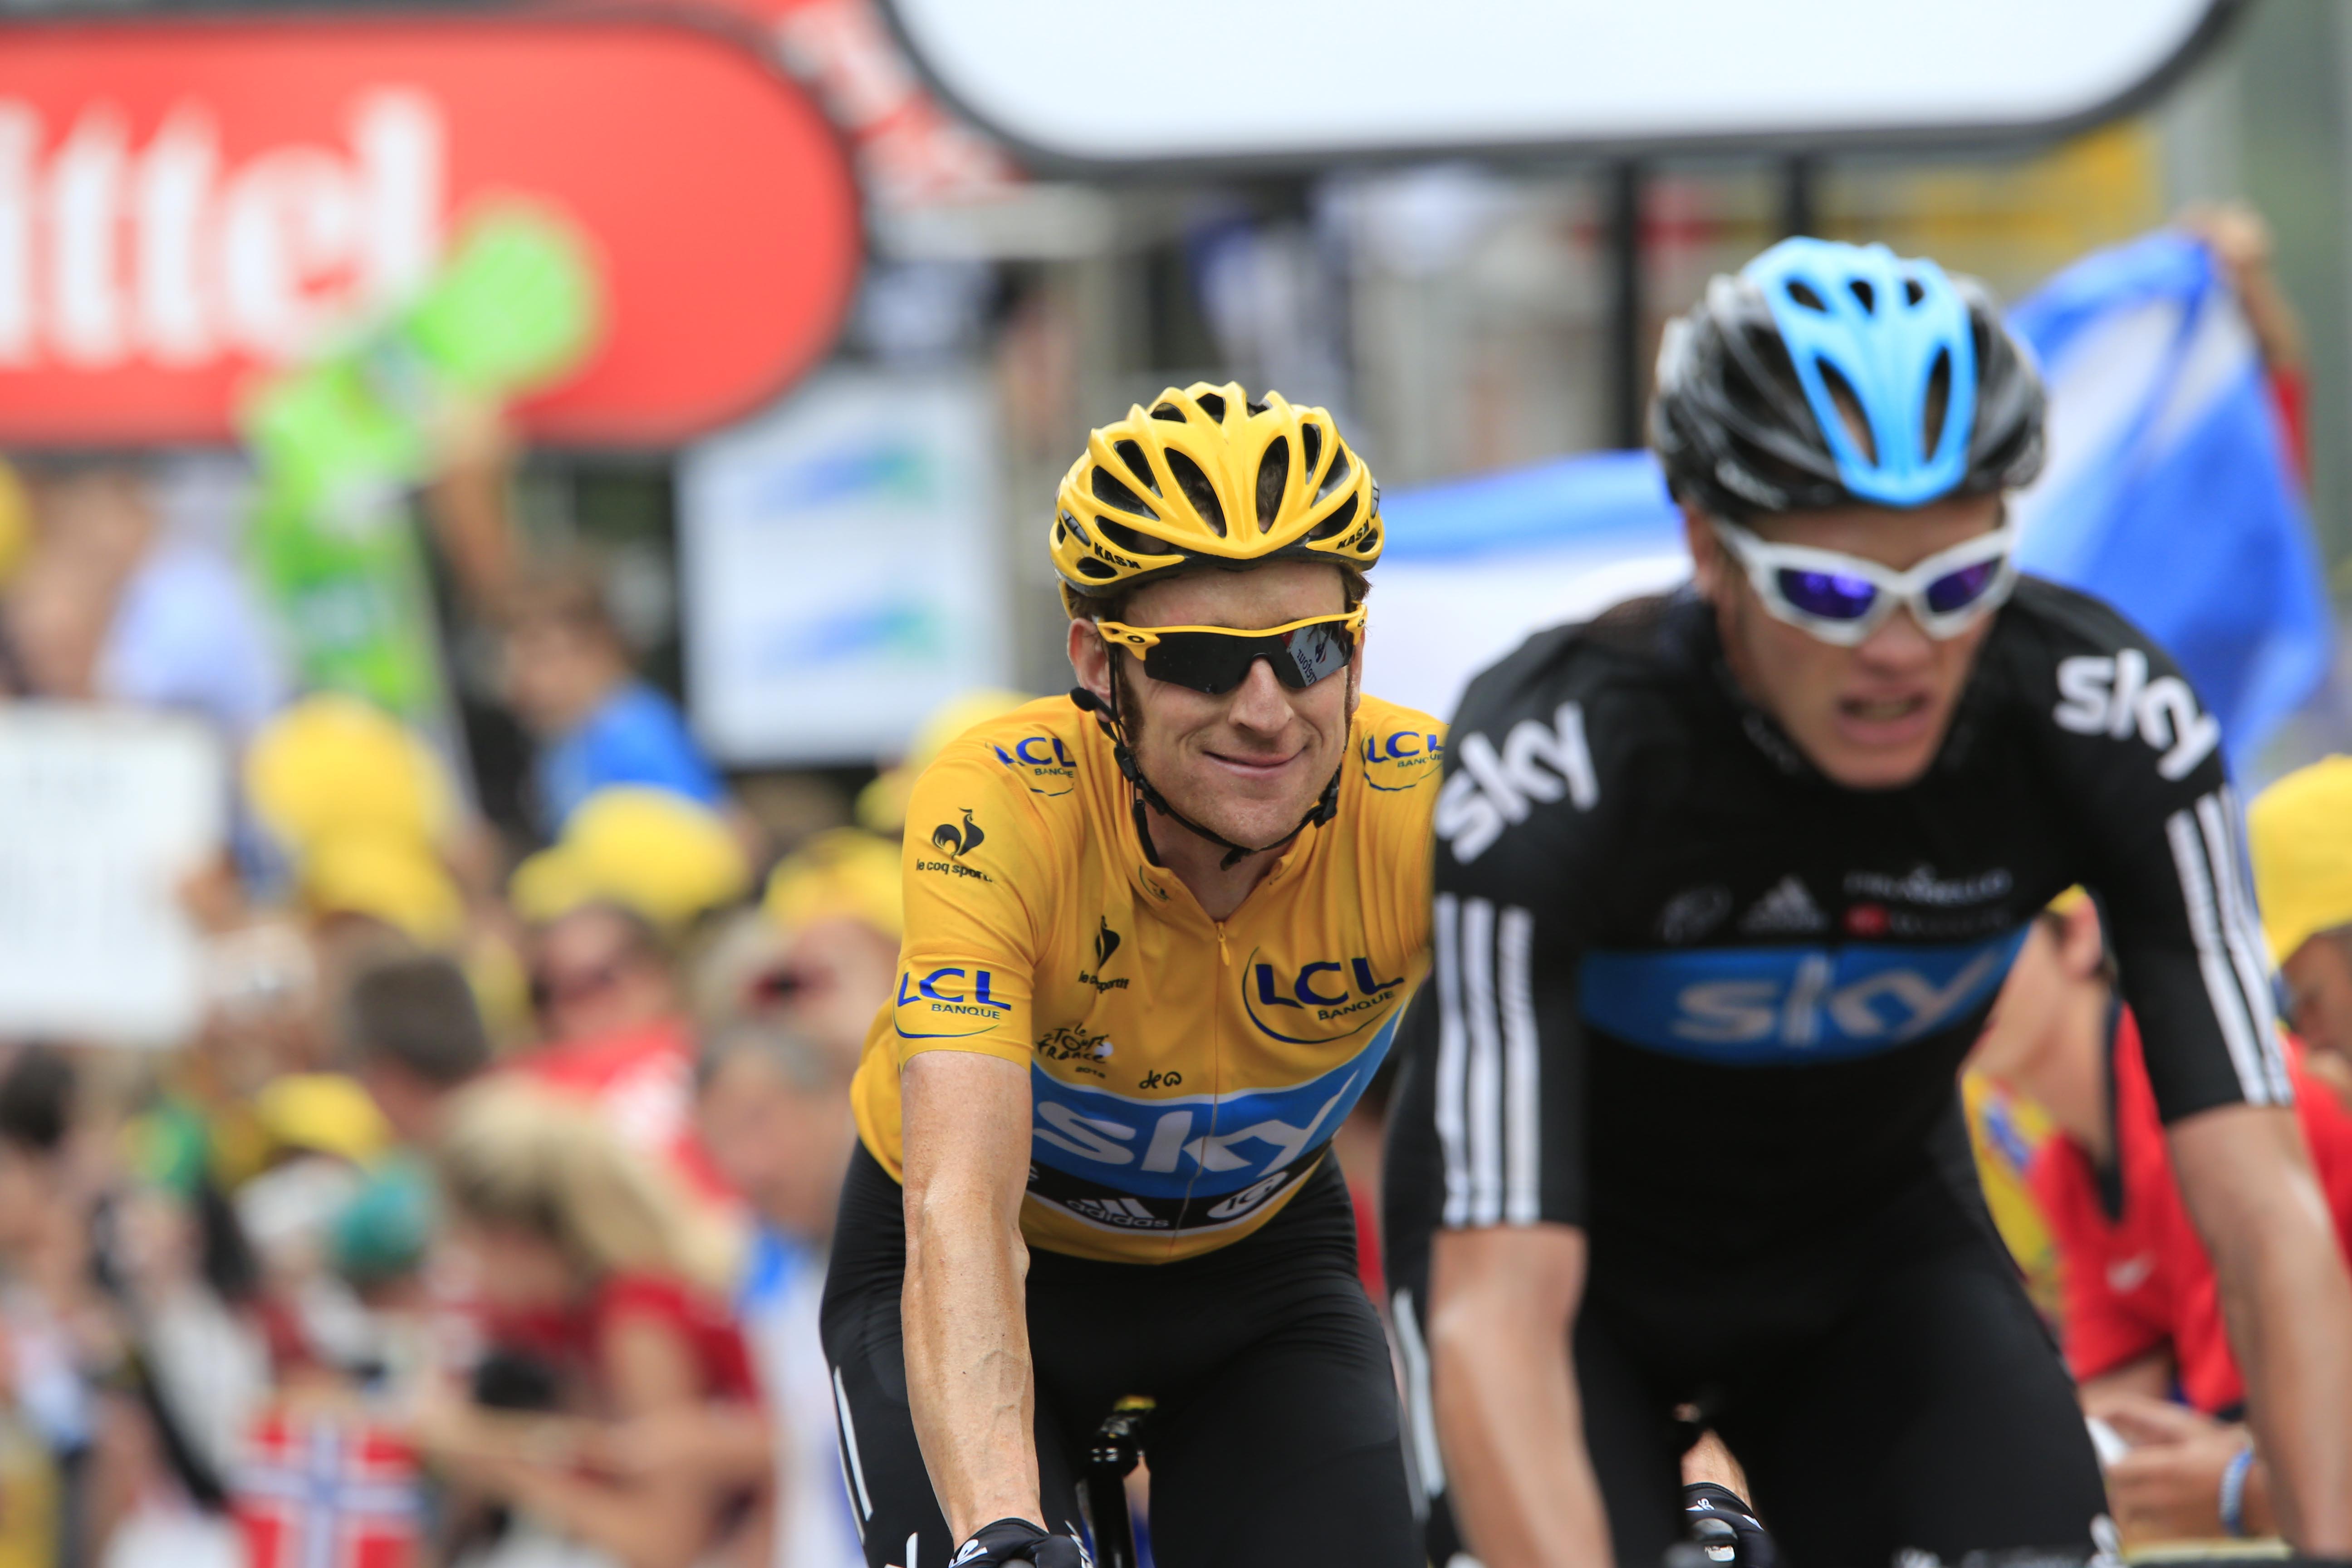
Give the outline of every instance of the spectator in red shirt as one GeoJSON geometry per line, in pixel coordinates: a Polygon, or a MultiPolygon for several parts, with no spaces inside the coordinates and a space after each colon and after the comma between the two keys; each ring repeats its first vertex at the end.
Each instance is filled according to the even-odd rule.
{"type": "MultiPolygon", "coordinates": [[[[2031,1181],[2056,1243],[2063,1288],[2063,1346],[2087,1409],[2135,1447],[2109,1467],[2110,1497],[2127,1536],[2138,1540],[2222,1534],[2221,1479],[2249,1438],[2233,1422],[2243,1402],[2243,1386],[2225,1334],[2215,1274],[2179,1196],[2134,1021],[2117,995],[2095,906],[2075,895],[2040,916],[2017,961],[1972,1062],[1980,1071],[2042,1106],[2058,1132],[2036,1157],[2031,1181]],[[2175,1388],[2188,1409],[2166,1403],[2175,1388]]],[[[2352,1251],[2352,1111],[2307,1071],[2299,1044],[2287,1042],[2300,1121],[2343,1245],[2352,1251]]],[[[2243,1528],[2261,1533],[2270,1525],[2264,1479],[2256,1465],[2235,1481],[2243,1528]]]]}
{"type": "Polygon", "coordinates": [[[631,1150],[586,1106],[507,1076],[466,1089],[448,1109],[436,1153],[455,1238],[474,1261],[489,1335],[507,1384],[531,1384],[534,1398],[492,1397],[478,1373],[474,1400],[434,1400],[420,1419],[420,1442],[455,1485],[522,1510],[543,1528],[606,1554],[626,1568],[690,1568],[742,1529],[765,1528],[738,1492],[744,1467],[615,1464],[610,1450],[620,1428],[658,1424],[679,1452],[722,1452],[765,1441],[751,1356],[720,1294],[730,1258],[722,1241],[682,1203],[658,1167],[631,1150]]]}

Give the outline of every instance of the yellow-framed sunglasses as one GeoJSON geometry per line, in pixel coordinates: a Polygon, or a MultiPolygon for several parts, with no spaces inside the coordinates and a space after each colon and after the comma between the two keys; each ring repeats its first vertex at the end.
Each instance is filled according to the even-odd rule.
{"type": "Polygon", "coordinates": [[[1266,659],[1280,683],[1293,690],[1305,690],[1348,665],[1366,621],[1367,607],[1360,604],[1348,612],[1309,617],[1270,628],[1250,629],[1202,626],[1140,627],[1108,620],[1097,621],[1097,629],[1105,641],[1133,652],[1151,678],[1212,695],[1222,695],[1242,685],[1256,659],[1266,659]]]}

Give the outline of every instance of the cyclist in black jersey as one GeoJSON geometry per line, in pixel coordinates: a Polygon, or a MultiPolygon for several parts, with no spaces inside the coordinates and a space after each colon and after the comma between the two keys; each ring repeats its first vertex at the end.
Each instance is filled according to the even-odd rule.
{"type": "Polygon", "coordinates": [[[1877,1568],[1897,1551],[2091,1546],[2102,1481],[2068,1382],[1985,1217],[1959,1118],[1954,1078],[2034,910],[2078,880],[2102,899],[2190,1210],[2215,1259],[2263,1445],[2287,1478],[2289,1535],[2307,1553],[2352,1554],[2352,1300],[2296,1131],[2218,727],[2161,648],[2099,601],[2015,573],[2003,496],[2039,467],[2042,396],[2036,376],[1978,286],[1886,251],[1799,239],[1769,250],[1668,329],[1650,430],[1688,525],[1695,586],[1539,635],[1475,679],[1454,721],[1435,822],[1435,979],[1411,1009],[1386,1183],[1393,1302],[1443,1564],[1448,1509],[1486,1568],[1657,1560],[1682,1528],[1679,1465],[1694,1405],[1747,1468],[1758,1510],[1790,1562],[1877,1568]]]}

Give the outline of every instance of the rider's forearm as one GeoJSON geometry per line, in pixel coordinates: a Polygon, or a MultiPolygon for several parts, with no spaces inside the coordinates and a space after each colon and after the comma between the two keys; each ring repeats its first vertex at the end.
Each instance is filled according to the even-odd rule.
{"type": "Polygon", "coordinates": [[[2225,1327],[2245,1380],[2250,1424],[2267,1463],[2268,1500],[2287,1539],[2308,1555],[2352,1556],[2352,1291],[2326,1205],[2311,1169],[2292,1110],[2242,1105],[2208,1110],[2172,1126],[2168,1139],[2180,1190],[2215,1267],[2225,1327]]]}
{"type": "Polygon", "coordinates": [[[1582,1438],[1581,1415],[1566,1323],[1535,1321],[1517,1302],[1478,1298],[1436,1303],[1430,1327],[1433,1399],[1454,1517],[1486,1568],[1601,1568],[1611,1561],[1605,1516],[1582,1438]]]}
{"type": "Polygon", "coordinates": [[[957,1541],[994,1520],[1015,1516],[1043,1524],[1034,1437],[1034,1383],[1024,1303],[1026,1250],[1018,1230],[1017,1207],[1009,1215],[989,1191],[938,1182],[925,1191],[908,1191],[908,1252],[902,1307],[907,1369],[914,1426],[932,1484],[957,1541]]]}
{"type": "Polygon", "coordinates": [[[2245,1376],[2250,1420],[2265,1459],[2267,1504],[2280,1531],[2307,1554],[2337,1557],[2352,1554],[2352,1424],[2345,1414],[2352,1405],[2352,1296],[2328,1226],[2290,1207],[2224,1253],[2217,1250],[2223,1310],[2245,1376]]]}

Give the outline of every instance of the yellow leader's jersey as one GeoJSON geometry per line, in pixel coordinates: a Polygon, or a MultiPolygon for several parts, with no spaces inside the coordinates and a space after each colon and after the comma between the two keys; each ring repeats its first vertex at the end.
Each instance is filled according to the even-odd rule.
{"type": "Polygon", "coordinates": [[[1277,1212],[1310,1172],[1384,1058],[1404,1002],[1425,971],[1430,905],[1430,828],[1444,728],[1426,715],[1366,696],[1355,716],[1334,819],[1303,832],[1231,918],[1213,922],[1180,879],[1146,862],[1108,737],[1065,697],[1039,700],[966,731],[920,777],[910,798],[904,864],[907,924],[895,999],[877,1018],[852,1092],[862,1140],[894,1177],[901,1176],[899,1069],[914,1054],[937,1048],[980,1052],[1029,1067],[1033,1099],[1033,1157],[1022,1224],[1031,1244],[1083,1258],[1155,1262],[1191,1257],[1241,1238],[1277,1212]]]}

